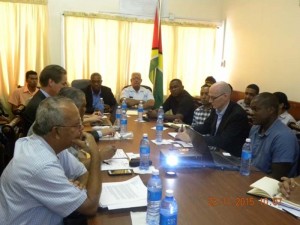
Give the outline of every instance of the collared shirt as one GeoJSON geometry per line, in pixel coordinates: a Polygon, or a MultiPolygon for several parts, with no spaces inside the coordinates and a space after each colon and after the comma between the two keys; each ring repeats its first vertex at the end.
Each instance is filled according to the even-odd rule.
{"type": "Polygon", "coordinates": [[[272,163],[292,163],[293,166],[289,174],[290,178],[296,175],[297,166],[297,162],[299,154],[299,146],[295,134],[285,125],[277,118],[264,134],[259,133],[261,126],[257,125],[252,127],[250,133],[253,157],[252,160],[253,165],[262,171],[266,173],[272,173],[271,169],[272,163]]]}
{"type": "Polygon", "coordinates": [[[149,100],[154,100],[154,98],[152,93],[149,89],[143,88],[145,87],[140,86],[140,89],[137,91],[131,86],[128,87],[123,89],[121,93],[120,99],[124,98],[128,98],[132,99],[139,100],[146,102],[149,100]]]}
{"type": "MultiPolygon", "coordinates": [[[[101,109],[100,102],[101,95],[101,91],[100,89],[99,93],[95,93],[91,88],[93,100],[93,108],[96,109],[101,109]]],[[[104,101],[103,102],[104,104],[104,101]]]]}
{"type": "Polygon", "coordinates": [[[286,125],[287,125],[291,122],[295,122],[296,124],[296,121],[293,116],[286,111],[284,112],[280,115],[278,117],[280,121],[286,125]]]}
{"type": "Polygon", "coordinates": [[[54,151],[43,138],[34,135],[29,137],[21,138],[16,142],[15,150],[13,158],[4,171],[0,179],[0,225],[7,225],[15,224],[34,225],[62,224],[63,218],[67,216],[77,209],[86,200],[87,195],[85,190],[81,190],[69,182],[69,180],[83,175],[86,171],[83,165],[72,155],[66,150],[56,155],[54,151]]]}
{"type": "Polygon", "coordinates": [[[192,126],[200,125],[204,123],[204,122],[209,116],[211,112],[211,108],[204,107],[203,105],[199,107],[194,111],[194,114],[193,119],[192,126]]]}
{"type": "Polygon", "coordinates": [[[216,109],[216,111],[215,111],[217,115],[216,129],[215,133],[217,133],[218,128],[222,120],[223,115],[224,115],[227,108],[229,104],[229,103],[225,106],[227,107],[225,107],[220,111],[216,109]]]}
{"type": "Polygon", "coordinates": [[[22,105],[26,106],[28,102],[34,95],[39,89],[37,87],[34,92],[30,92],[28,89],[27,85],[23,86],[25,87],[18,88],[14,91],[12,93],[9,98],[8,102],[13,105],[17,106],[22,105]]]}
{"type": "Polygon", "coordinates": [[[50,95],[45,91],[41,88],[40,90],[46,98],[50,97],[50,95]]]}
{"type": "Polygon", "coordinates": [[[248,113],[246,114],[251,114],[252,113],[252,109],[251,109],[250,105],[245,104],[244,99],[242,99],[236,102],[248,113]]]}

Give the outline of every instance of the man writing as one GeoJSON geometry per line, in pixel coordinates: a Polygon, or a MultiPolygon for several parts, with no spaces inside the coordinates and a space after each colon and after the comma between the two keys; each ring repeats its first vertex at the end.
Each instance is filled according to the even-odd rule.
{"type": "Polygon", "coordinates": [[[142,81],[140,73],[134,72],[131,77],[131,86],[129,86],[123,89],[121,93],[120,99],[121,103],[125,98],[128,108],[137,107],[141,100],[143,103],[143,108],[145,109],[149,109],[153,107],[155,102],[154,99],[152,92],[148,89],[142,86],[141,85],[142,81]]]}
{"type": "Polygon", "coordinates": [[[91,135],[82,132],[83,128],[79,112],[72,100],[62,97],[50,97],[42,102],[37,110],[36,119],[33,130],[36,135],[19,139],[16,143],[14,157],[4,171],[1,177],[0,184],[0,225],[19,224],[43,225],[52,224],[62,224],[63,218],[75,211],[85,215],[94,215],[97,211],[101,189],[101,175],[100,170],[101,160],[111,154],[99,151],[94,139],[91,135]],[[91,157],[90,165],[88,174],[82,163],[81,163],[65,149],[71,146],[76,146],[90,153],[91,157]],[[79,188],[86,186],[86,191],[79,188]],[[74,179],[74,183],[69,182],[74,179]]]}

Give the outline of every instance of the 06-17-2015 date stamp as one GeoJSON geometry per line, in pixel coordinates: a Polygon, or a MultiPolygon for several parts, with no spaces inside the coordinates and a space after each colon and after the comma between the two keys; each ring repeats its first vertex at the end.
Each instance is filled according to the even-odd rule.
{"type": "MultiPolygon", "coordinates": [[[[257,198],[251,197],[228,197],[230,196],[222,197],[211,196],[207,198],[208,204],[208,206],[212,207],[223,206],[241,207],[254,206],[257,204],[262,204],[260,205],[268,204],[269,200],[266,198],[261,198],[260,197],[259,202],[257,198]]],[[[277,205],[280,204],[281,200],[281,198],[273,198],[271,202],[271,204],[277,205]]]]}

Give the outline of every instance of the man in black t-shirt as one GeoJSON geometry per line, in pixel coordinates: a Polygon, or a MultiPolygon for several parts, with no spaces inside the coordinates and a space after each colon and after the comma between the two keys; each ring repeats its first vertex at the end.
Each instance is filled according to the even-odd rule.
{"type": "MultiPolygon", "coordinates": [[[[192,122],[193,117],[193,113],[195,109],[193,101],[193,97],[185,90],[184,91],[184,87],[182,84],[181,80],[177,79],[173,79],[170,83],[169,88],[171,94],[166,100],[163,104],[164,113],[165,112],[172,110],[172,115],[166,114],[164,115],[164,119],[168,121],[173,121],[176,119],[180,120],[187,124],[191,124],[192,122]]],[[[149,118],[157,118],[157,110],[152,110],[147,113],[149,118]]]]}

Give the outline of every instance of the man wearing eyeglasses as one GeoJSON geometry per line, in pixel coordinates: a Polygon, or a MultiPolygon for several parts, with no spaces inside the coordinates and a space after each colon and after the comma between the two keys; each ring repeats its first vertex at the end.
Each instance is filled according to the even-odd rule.
{"type": "Polygon", "coordinates": [[[209,92],[209,101],[213,108],[212,112],[202,125],[197,125],[193,127],[194,129],[202,134],[207,134],[209,135],[204,137],[208,145],[218,147],[236,156],[240,157],[243,143],[248,136],[249,132],[249,127],[248,122],[247,115],[243,108],[236,103],[230,101],[231,93],[231,89],[229,85],[225,82],[217,82],[210,87],[209,92]]]}
{"type": "Polygon", "coordinates": [[[77,108],[72,100],[64,97],[50,97],[41,102],[37,110],[36,119],[33,129],[35,134],[29,137],[21,138],[16,142],[14,157],[3,172],[0,182],[0,225],[21,224],[42,225],[58,224],[62,224],[63,218],[75,212],[85,215],[94,215],[97,211],[101,189],[101,174],[100,167],[102,159],[108,158],[113,155],[108,152],[104,152],[100,150],[91,135],[83,132],[83,127],[79,112],[77,108]],[[73,155],[66,150],[71,146],[75,146],[88,152],[91,157],[89,172],[86,169],[73,155]]]}

